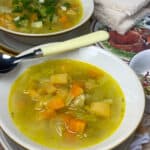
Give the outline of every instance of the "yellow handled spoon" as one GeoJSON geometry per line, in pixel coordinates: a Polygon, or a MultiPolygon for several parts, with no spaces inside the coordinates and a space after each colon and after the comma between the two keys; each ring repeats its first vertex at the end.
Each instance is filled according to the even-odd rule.
{"type": "Polygon", "coordinates": [[[0,54],[0,73],[4,73],[8,72],[14,68],[18,63],[24,59],[37,57],[49,55],[60,53],[73,50],[90,45],[98,42],[108,40],[109,36],[108,32],[106,31],[98,31],[96,32],[95,32],[88,34],[75,38],[63,42],[59,42],[56,44],[49,44],[45,46],[41,46],[40,48],[33,50],[33,52],[19,56],[11,56],[4,54],[0,54]]]}

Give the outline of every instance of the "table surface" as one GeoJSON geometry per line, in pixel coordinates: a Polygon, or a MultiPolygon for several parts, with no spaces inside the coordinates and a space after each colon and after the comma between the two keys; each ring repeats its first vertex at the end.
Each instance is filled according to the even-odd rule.
{"type": "MultiPolygon", "coordinates": [[[[150,113],[145,113],[143,117],[143,120],[139,126],[139,127],[135,133],[135,134],[139,134],[148,133],[150,134],[150,113]],[[147,123],[146,127],[143,122],[147,122],[147,123]]],[[[5,53],[7,53],[11,55],[14,55],[17,54],[8,49],[3,47],[3,45],[2,47],[0,42],[0,52],[5,53]]],[[[150,143],[146,144],[144,144],[142,150],[150,150],[150,143]]],[[[0,143],[0,150],[4,150],[4,149],[0,143]]],[[[132,138],[132,141],[130,139],[130,144],[134,139],[135,138],[132,138]]],[[[115,149],[118,150],[124,150],[121,148],[117,148],[119,149],[115,149]]],[[[2,38],[1,35],[0,38],[2,38]]],[[[127,145],[126,142],[125,144],[127,145]]],[[[15,148],[14,150],[16,150],[15,148]]],[[[127,148],[126,150],[128,150],[127,148]]],[[[150,109],[150,106],[149,107],[150,109]]]]}

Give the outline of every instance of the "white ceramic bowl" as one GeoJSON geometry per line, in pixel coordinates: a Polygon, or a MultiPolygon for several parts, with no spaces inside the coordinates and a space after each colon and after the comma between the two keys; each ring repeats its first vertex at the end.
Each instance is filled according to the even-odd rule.
{"type": "Polygon", "coordinates": [[[130,64],[129,64],[132,69],[138,74],[143,74],[147,72],[148,71],[150,71],[150,49],[146,50],[145,50],[141,52],[140,52],[133,57],[130,62],[130,64]]]}
{"type": "MultiPolygon", "coordinates": [[[[131,68],[135,71],[136,74],[140,76],[143,75],[143,76],[148,72],[150,72],[150,49],[146,49],[148,50],[145,50],[141,52],[140,52],[134,56],[131,60],[129,64],[131,68]]],[[[146,104],[145,111],[148,113],[150,113],[150,95],[146,95],[146,104]]]]}
{"type": "MultiPolygon", "coordinates": [[[[32,45],[29,47],[50,42],[55,42],[67,40],[67,39],[75,37],[80,35],[85,34],[90,31],[87,31],[90,25],[88,23],[89,18],[92,16],[94,9],[94,1],[92,0],[81,0],[81,1],[83,8],[83,15],[79,23],[72,27],[62,31],[50,33],[42,34],[35,34],[25,33],[17,32],[1,27],[0,28],[3,34],[2,36],[6,37],[6,41],[7,43],[7,39],[11,39],[17,43],[20,44],[20,43],[32,45]]],[[[21,47],[21,49],[20,52],[22,49],[21,47]]],[[[1,5],[1,1],[0,3],[1,5]]],[[[17,51],[19,51],[18,49],[17,51]]]]}
{"type": "MultiPolygon", "coordinates": [[[[0,115],[1,113],[0,121],[0,125],[3,130],[14,140],[21,145],[31,150],[48,150],[40,145],[33,142],[21,133],[16,127],[12,121],[8,109],[8,99],[11,86],[15,79],[28,67],[34,64],[40,63],[46,60],[51,59],[69,58],[72,59],[84,61],[97,66],[101,68],[113,76],[113,77],[119,84],[125,95],[126,107],[125,115],[121,124],[114,134],[102,142],[98,144],[85,149],[88,150],[107,150],[113,148],[125,140],[134,132],[142,118],[144,110],[145,103],[144,94],[142,87],[137,77],[134,72],[130,68],[130,67],[121,60],[115,56],[97,47],[92,46],[90,47],[84,48],[74,51],[47,57],[38,59],[30,60],[24,62],[19,65],[12,71],[7,74],[0,76],[0,90],[1,88],[0,96],[1,100],[0,101],[0,115]]],[[[31,51],[33,50],[28,50],[31,51]]]]}
{"type": "Polygon", "coordinates": [[[1,27],[0,28],[2,30],[11,34],[16,35],[31,37],[38,37],[49,36],[61,34],[72,30],[77,28],[78,27],[79,27],[85,23],[91,16],[93,14],[94,8],[94,1],[92,0],[81,0],[81,3],[83,7],[83,15],[80,21],[76,25],[72,27],[61,31],[49,33],[39,34],[34,34],[26,33],[18,32],[11,30],[1,27]]]}

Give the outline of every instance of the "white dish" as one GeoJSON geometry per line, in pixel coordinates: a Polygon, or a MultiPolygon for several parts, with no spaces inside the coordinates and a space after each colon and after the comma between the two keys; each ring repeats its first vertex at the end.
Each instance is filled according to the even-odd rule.
{"type": "MultiPolygon", "coordinates": [[[[28,67],[35,64],[40,63],[44,61],[49,59],[53,59],[68,58],[87,62],[97,66],[101,68],[114,77],[119,84],[124,93],[126,102],[126,109],[124,118],[120,126],[115,133],[104,141],[96,145],[86,148],[86,150],[100,150],[98,149],[106,150],[111,149],[118,145],[129,137],[135,130],[140,122],[143,115],[145,104],[144,93],[141,85],[137,77],[134,72],[130,69],[131,68],[118,58],[111,54],[96,47],[92,46],[90,47],[84,48],[74,51],[47,57],[29,60],[19,65],[12,71],[4,75],[0,75],[0,88],[3,92],[0,93],[1,100],[0,103],[0,115],[1,113],[0,121],[0,125],[5,132],[14,140],[19,144],[30,150],[48,150],[40,145],[33,142],[21,133],[12,122],[8,109],[8,101],[9,93],[11,86],[14,81],[18,76],[20,74],[28,67]]],[[[32,51],[31,48],[28,52],[32,51]]]]}
{"type": "Polygon", "coordinates": [[[79,23],[72,27],[64,30],[62,31],[49,33],[41,34],[34,34],[26,33],[18,32],[7,29],[3,27],[0,27],[0,30],[2,30],[9,33],[9,34],[16,35],[22,37],[20,36],[27,37],[25,36],[30,37],[38,37],[49,36],[61,34],[72,30],[77,28],[84,24],[92,15],[94,10],[94,1],[92,0],[81,0],[81,3],[83,7],[83,15],[80,21],[79,22],[79,23]]]}
{"type": "Polygon", "coordinates": [[[132,69],[138,74],[143,74],[149,71],[150,73],[150,48],[149,50],[145,50],[141,52],[140,52],[133,57],[130,62],[130,64],[129,64],[132,69]]]}
{"type": "MultiPolygon", "coordinates": [[[[131,60],[129,64],[130,66],[135,72],[139,77],[144,76],[149,72],[150,74],[150,49],[146,49],[148,50],[145,50],[141,52],[140,52],[134,56],[131,60]]],[[[150,113],[150,95],[145,95],[146,99],[146,104],[145,111],[148,113],[150,113]]]]}

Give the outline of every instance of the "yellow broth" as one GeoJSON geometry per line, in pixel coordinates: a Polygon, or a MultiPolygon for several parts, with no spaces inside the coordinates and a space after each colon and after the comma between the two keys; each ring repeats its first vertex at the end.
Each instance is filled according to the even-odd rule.
{"type": "Polygon", "coordinates": [[[40,64],[32,66],[26,70],[23,74],[19,76],[12,86],[9,99],[9,108],[12,119],[21,132],[32,140],[44,146],[51,148],[55,148],[59,150],[71,150],[94,145],[104,140],[113,134],[119,126],[123,118],[125,110],[125,99],[122,91],[117,82],[106,72],[90,64],[78,61],[67,59],[60,60],[56,60],[44,62],[40,64]]]}
{"type": "Polygon", "coordinates": [[[72,27],[76,25],[81,20],[83,11],[82,5],[80,0],[50,0],[52,1],[46,0],[42,1],[38,0],[9,0],[9,3],[5,4],[5,6],[2,2],[2,5],[4,5],[4,9],[7,7],[6,11],[0,12],[0,26],[14,31],[26,33],[40,34],[41,33],[49,33],[61,31],[72,27]],[[9,7],[10,11],[7,11],[9,7]]]}

